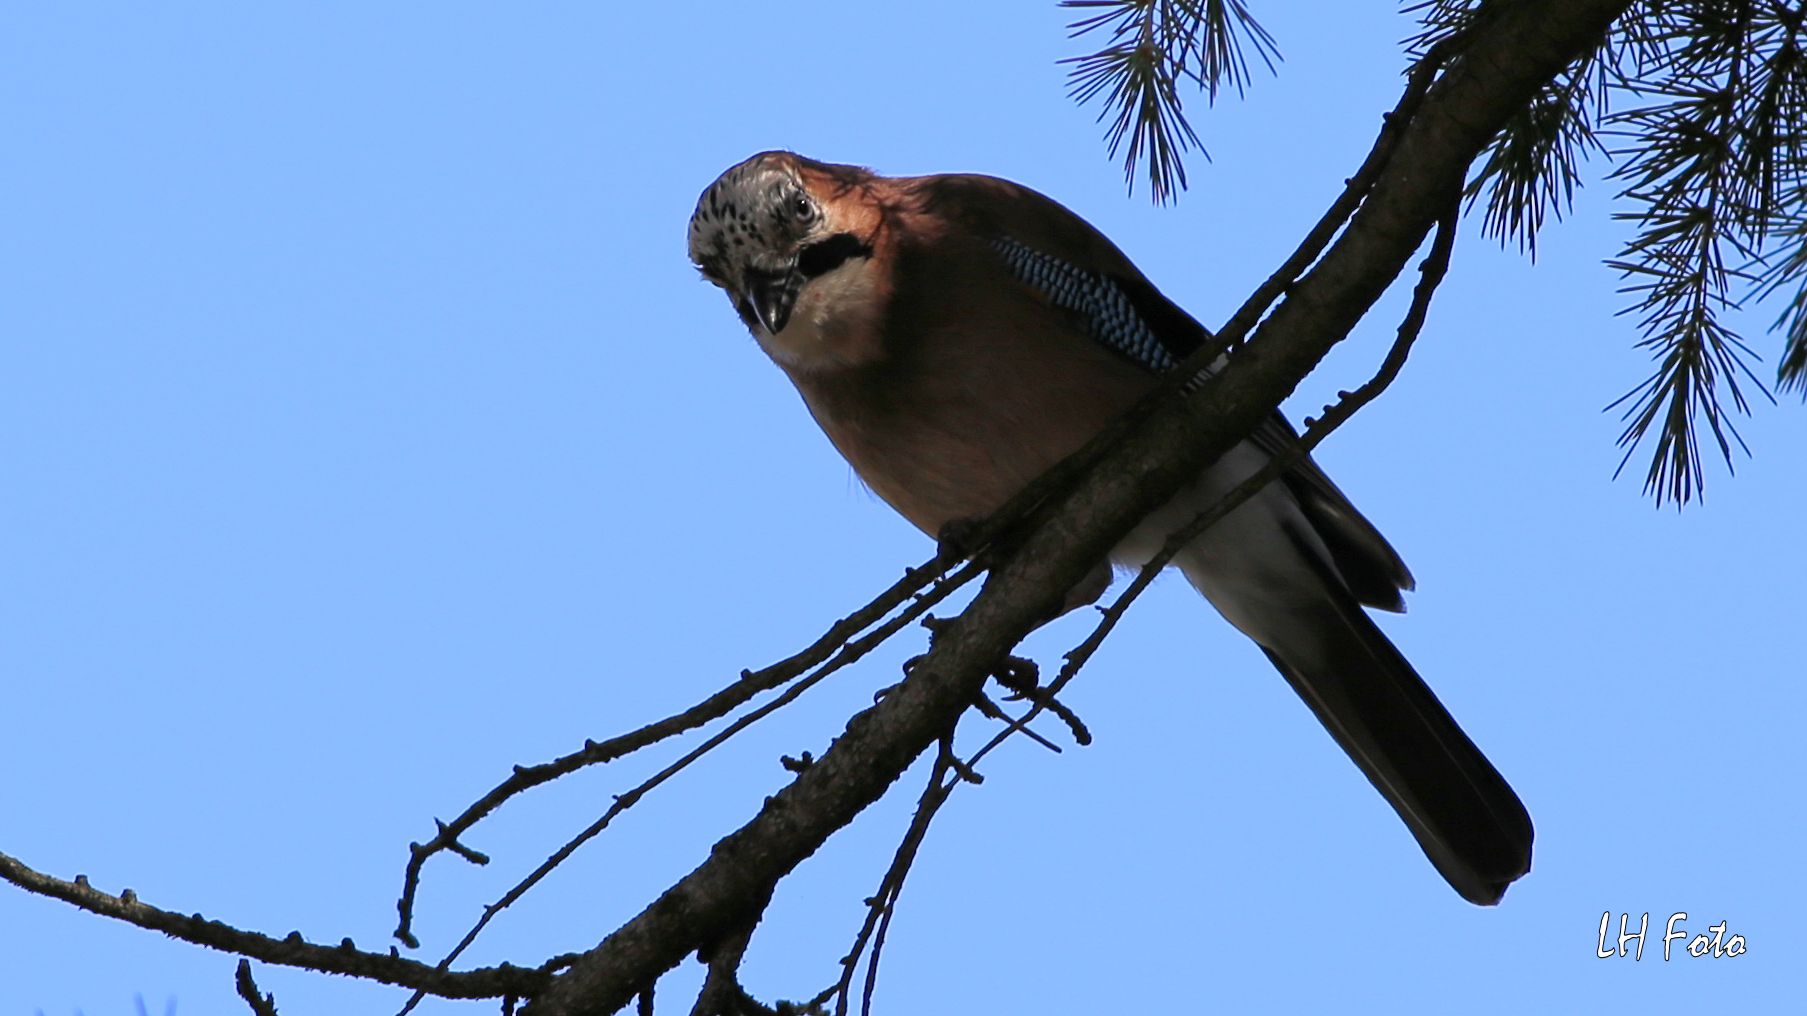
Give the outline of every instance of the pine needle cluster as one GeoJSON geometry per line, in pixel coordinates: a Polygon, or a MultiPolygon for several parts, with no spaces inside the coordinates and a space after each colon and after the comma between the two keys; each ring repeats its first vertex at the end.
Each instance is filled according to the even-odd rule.
{"type": "MultiPolygon", "coordinates": [[[[1704,486],[1703,448],[1715,450],[1729,467],[1744,445],[1735,420],[1750,413],[1751,393],[1774,400],[1752,366],[1759,358],[1730,323],[1730,310],[1772,297],[1785,303],[1773,327],[1784,335],[1775,384],[1807,396],[1807,54],[1801,37],[1807,0],[1638,0],[1599,42],[1558,76],[1495,137],[1467,185],[1469,209],[1480,209],[1484,232],[1533,256],[1544,223],[1567,214],[1595,156],[1617,193],[1630,237],[1609,264],[1618,271],[1654,370],[1610,407],[1623,413],[1621,470],[1646,442],[1653,448],[1644,484],[1657,503],[1682,505],[1700,496],[1704,486]]],[[[1204,147],[1184,113],[1182,85],[1189,82],[1213,102],[1220,89],[1248,87],[1251,56],[1272,70],[1280,55],[1275,41],[1240,0],[1066,0],[1087,13],[1072,26],[1076,37],[1103,34],[1109,41],[1094,53],[1071,59],[1073,96],[1083,103],[1102,100],[1111,155],[1122,158],[1132,187],[1141,168],[1156,201],[1169,201],[1186,186],[1184,156],[1204,147]]],[[[1462,36],[1515,0],[1426,0],[1406,9],[1419,25],[1404,47],[1408,61],[1460,62],[1462,36]]]]}

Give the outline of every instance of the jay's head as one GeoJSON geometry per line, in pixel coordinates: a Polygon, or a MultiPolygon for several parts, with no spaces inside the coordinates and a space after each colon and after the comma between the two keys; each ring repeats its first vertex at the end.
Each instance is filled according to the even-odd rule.
{"type": "Polygon", "coordinates": [[[765,152],[729,169],[702,193],[689,224],[689,256],[706,279],[724,290],[749,329],[761,327],[774,336],[783,331],[806,290],[872,253],[870,243],[857,236],[843,200],[868,176],[863,170],[817,163],[788,152],[765,152]]]}

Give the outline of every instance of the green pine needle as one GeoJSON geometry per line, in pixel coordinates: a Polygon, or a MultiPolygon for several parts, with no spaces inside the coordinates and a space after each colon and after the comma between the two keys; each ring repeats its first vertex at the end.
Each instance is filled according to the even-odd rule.
{"type": "MultiPolygon", "coordinates": [[[[1644,486],[1658,504],[1683,505],[1701,496],[1709,452],[1731,468],[1736,451],[1748,454],[1734,421],[1750,413],[1750,390],[1774,400],[1751,366],[1759,358],[1727,323],[1727,312],[1780,293],[1789,301],[1772,328],[1785,334],[1775,384],[1807,397],[1807,45],[1807,0],[1638,0],[1593,50],[1552,81],[1492,141],[1466,190],[1470,208],[1484,204],[1483,231],[1534,256],[1542,227],[1567,215],[1593,155],[1608,157],[1632,234],[1610,266],[1621,271],[1643,347],[1656,362],[1652,374],[1608,408],[1624,408],[1621,470],[1643,446],[1652,449],[1644,486]]],[[[1183,106],[1188,82],[1214,103],[1220,88],[1242,91],[1251,83],[1250,52],[1272,71],[1280,54],[1241,0],[1064,0],[1062,6],[1084,12],[1070,27],[1074,37],[1098,34],[1106,40],[1094,53],[1069,59],[1071,96],[1081,104],[1099,101],[1110,155],[1122,158],[1129,188],[1145,177],[1156,202],[1169,202],[1187,185],[1185,158],[1194,151],[1209,157],[1183,106]]],[[[1409,58],[1461,61],[1461,38],[1512,0],[1420,0],[1405,9],[1419,25],[1404,47],[1409,58]]]]}
{"type": "Polygon", "coordinates": [[[1123,156],[1127,183],[1133,192],[1139,166],[1145,166],[1152,195],[1157,204],[1171,201],[1187,186],[1184,157],[1193,150],[1209,157],[1184,112],[1180,83],[1188,79],[1214,103],[1220,87],[1231,86],[1241,95],[1251,79],[1245,45],[1272,71],[1279,54],[1272,37],[1262,28],[1240,0],[1063,0],[1062,7],[1095,11],[1070,25],[1073,38],[1103,30],[1110,41],[1094,53],[1061,61],[1074,65],[1069,77],[1070,95],[1082,105],[1103,98],[1100,121],[1110,121],[1105,134],[1111,158],[1123,156]]]}

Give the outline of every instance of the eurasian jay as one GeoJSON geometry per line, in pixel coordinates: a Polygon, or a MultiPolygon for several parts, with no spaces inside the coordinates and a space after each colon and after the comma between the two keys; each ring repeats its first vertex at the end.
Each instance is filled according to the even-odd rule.
{"type": "MultiPolygon", "coordinates": [[[[1080,447],[1210,334],[1160,293],[1111,242],[1075,214],[1040,193],[1004,180],[969,174],[894,178],[781,152],[765,152],[731,168],[703,192],[689,225],[689,255],[706,279],[722,289],[759,344],[791,379],[812,415],[866,485],[922,531],[936,537],[950,524],[984,518],[1027,483],[1080,447]]],[[[1174,560],[1193,586],[1234,626],[1254,640],[1403,820],[1438,871],[1468,901],[1492,905],[1529,867],[1534,830],[1522,802],[1362,607],[1399,611],[1414,580],[1396,552],[1308,457],[1190,543],[1174,560]]],[[[1139,568],[1172,532],[1256,470],[1297,435],[1277,410],[1260,429],[1202,472],[1191,488],[1147,518],[1113,550],[1115,563],[1139,568]]],[[[1109,562],[1067,599],[1069,607],[1095,599],[1110,582],[1109,562]]]]}

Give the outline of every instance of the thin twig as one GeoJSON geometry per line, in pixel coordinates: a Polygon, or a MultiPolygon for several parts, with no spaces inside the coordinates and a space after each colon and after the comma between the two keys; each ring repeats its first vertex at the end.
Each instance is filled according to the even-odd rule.
{"type": "Polygon", "coordinates": [[[249,960],[241,958],[236,968],[235,986],[240,997],[246,1001],[254,1016],[278,1016],[273,994],[262,994],[254,980],[249,960]]]}
{"type": "Polygon", "coordinates": [[[1439,69],[1460,44],[1460,36],[1445,39],[1410,68],[1406,86],[1394,109],[1383,115],[1383,125],[1366,158],[1350,178],[1340,194],[1282,265],[1246,299],[1240,308],[1230,317],[1219,334],[1227,348],[1239,343],[1252,330],[1264,312],[1300,278],[1354,214],[1390,160],[1405,123],[1409,122],[1424,98],[1439,69]]]}
{"type": "MultiPolygon", "coordinates": [[[[984,718],[1008,722],[1012,719],[1002,708],[987,695],[981,694],[975,702],[975,708],[984,718]]],[[[1063,753],[1063,749],[1052,741],[1032,729],[1025,728],[1023,733],[1041,746],[1056,754],[1063,753]]],[[[1089,743],[1089,737],[1080,743],[1089,743]]]]}
{"type": "MultiPolygon", "coordinates": [[[[1012,691],[1011,701],[1028,700],[1051,712],[1067,726],[1070,734],[1078,745],[1087,747],[1092,741],[1092,736],[1084,723],[1073,710],[1053,697],[1049,691],[1037,684],[1037,674],[1029,673],[1022,680],[1012,681],[1000,676],[999,681],[1012,691]]],[[[1022,728],[1024,733],[1033,736],[1033,731],[1028,728],[1022,728]]]]}
{"type": "Polygon", "coordinates": [[[816,996],[808,1005],[821,1006],[832,998],[836,1000],[835,1016],[846,1016],[849,1007],[852,982],[861,957],[870,941],[873,948],[867,963],[861,1014],[869,1014],[883,938],[904,882],[936,813],[962,779],[956,774],[952,780],[946,779],[957,770],[951,734],[944,739],[913,817],[876,892],[868,901],[867,915],[849,951],[841,961],[843,971],[837,982],[816,996]]]}
{"type": "Polygon", "coordinates": [[[582,749],[546,763],[532,766],[516,766],[513,773],[450,822],[437,822],[438,833],[427,842],[410,844],[410,855],[398,904],[399,922],[393,935],[413,949],[420,945],[412,932],[413,909],[423,866],[434,854],[449,850],[473,863],[486,864],[488,857],[461,844],[457,838],[515,795],[584,767],[611,761],[725,716],[755,696],[789,682],[830,657],[845,642],[890,613],[946,570],[946,562],[934,558],[913,569],[864,607],[835,624],[807,649],[759,671],[743,671],[740,679],[689,708],[631,732],[601,742],[587,741],[582,749]]]}
{"type": "MultiPolygon", "coordinates": [[[[462,954],[495,916],[514,903],[584,844],[602,832],[617,817],[657,787],[752,724],[791,703],[821,681],[866,655],[983,570],[980,563],[974,560],[937,582],[928,592],[916,597],[905,609],[864,636],[847,642],[832,658],[772,700],[735,719],[731,724],[625,794],[618,795],[604,814],[562,846],[494,903],[485,907],[481,916],[452,950],[440,961],[439,968],[446,968],[462,954]]],[[[397,1014],[406,1016],[424,996],[418,991],[397,1014]]]]}
{"type": "Polygon", "coordinates": [[[184,915],[145,904],[129,888],[116,897],[92,888],[85,875],[68,882],[39,872],[13,857],[0,852],[0,877],[30,892],[58,899],[87,911],[167,934],[174,938],[269,963],[348,975],[411,988],[441,997],[469,999],[532,994],[544,986],[549,976],[543,972],[509,965],[454,972],[399,957],[393,950],[387,955],[359,951],[348,937],[338,947],[308,943],[295,931],[282,940],[247,931],[196,914],[184,915]]]}

